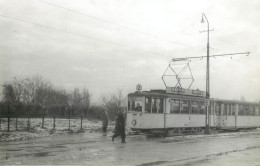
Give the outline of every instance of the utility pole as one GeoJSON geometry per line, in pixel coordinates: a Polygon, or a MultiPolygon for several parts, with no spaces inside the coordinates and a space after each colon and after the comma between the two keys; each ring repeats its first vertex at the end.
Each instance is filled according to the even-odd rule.
{"type": "Polygon", "coordinates": [[[209,102],[210,94],[210,90],[209,71],[210,73],[209,68],[209,40],[209,23],[207,18],[205,14],[203,12],[202,17],[201,23],[204,23],[204,19],[202,18],[205,18],[207,22],[207,57],[206,74],[206,110],[205,117],[206,115],[205,122],[205,129],[204,133],[207,134],[211,133],[210,132],[209,129],[210,131],[209,124],[209,102]]]}
{"type": "Polygon", "coordinates": [[[215,29],[211,30],[209,28],[209,23],[207,18],[205,14],[203,12],[202,16],[201,23],[204,23],[204,18],[206,19],[207,23],[207,31],[199,31],[202,32],[207,32],[207,56],[202,56],[190,57],[182,58],[184,57],[178,58],[173,58],[172,61],[185,61],[193,59],[199,59],[197,58],[203,59],[201,58],[205,57],[207,58],[206,73],[206,99],[205,104],[206,102],[205,123],[205,129],[204,133],[206,134],[210,134],[209,116],[210,112],[209,109],[210,101],[209,103],[210,93],[210,71],[209,69],[210,65],[209,58],[212,57],[218,57],[231,56],[231,60],[232,58],[232,56],[239,55],[243,54],[247,56],[251,53],[249,52],[244,52],[234,53],[230,53],[214,55],[208,55],[210,54],[209,49],[210,48],[209,43],[209,32],[214,30],[215,29]]]}

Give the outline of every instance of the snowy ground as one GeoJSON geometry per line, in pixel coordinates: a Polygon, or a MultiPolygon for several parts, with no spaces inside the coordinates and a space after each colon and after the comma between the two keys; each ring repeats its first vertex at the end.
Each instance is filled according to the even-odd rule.
{"type": "Polygon", "coordinates": [[[127,135],[126,139],[127,143],[121,143],[120,138],[116,138],[114,143],[111,140],[112,133],[110,131],[107,136],[103,136],[101,132],[84,133],[61,135],[16,141],[6,142],[0,143],[0,165],[17,165],[15,164],[29,165],[96,165],[100,166],[105,165],[111,165],[148,166],[152,165],[155,166],[196,165],[196,166],[205,165],[246,166],[260,166],[260,130],[254,130],[245,132],[225,133],[210,135],[193,135],[185,136],[163,137],[148,137],[144,135],[127,135]]]}
{"type": "MultiPolygon", "coordinates": [[[[0,141],[4,142],[9,141],[25,140],[26,139],[42,137],[71,133],[86,132],[100,132],[101,130],[102,123],[101,121],[93,120],[83,119],[82,124],[82,130],[80,130],[81,128],[80,129],[81,120],[79,119],[71,119],[70,122],[70,131],[69,128],[69,120],[67,119],[62,119],[56,118],[55,121],[55,131],[53,128],[53,122],[54,122],[53,118],[45,118],[44,121],[44,126],[42,129],[42,119],[40,118],[31,118],[30,121],[30,128],[28,131],[27,124],[28,119],[26,118],[18,118],[17,129],[16,131],[16,119],[11,119],[10,126],[10,132],[7,132],[7,119],[5,118],[1,120],[0,137],[0,141]]],[[[112,123],[109,129],[111,128],[113,124],[112,123]]]]}

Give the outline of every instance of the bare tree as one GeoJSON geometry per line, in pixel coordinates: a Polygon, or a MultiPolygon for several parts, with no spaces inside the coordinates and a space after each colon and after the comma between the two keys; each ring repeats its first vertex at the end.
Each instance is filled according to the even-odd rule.
{"type": "Polygon", "coordinates": [[[15,78],[14,80],[8,83],[5,83],[3,86],[3,100],[6,102],[12,103],[16,103],[20,102],[22,98],[22,94],[23,88],[22,80],[20,80],[20,81],[15,78]]]}
{"type": "Polygon", "coordinates": [[[86,115],[88,111],[90,104],[90,95],[88,90],[85,89],[87,88],[83,88],[82,95],[82,99],[81,106],[84,113],[86,115]]]}
{"type": "Polygon", "coordinates": [[[70,96],[69,98],[71,105],[72,109],[72,113],[73,115],[76,114],[83,114],[83,112],[86,116],[90,103],[90,96],[88,90],[87,91],[84,87],[81,94],[80,91],[78,88],[75,88],[73,92],[70,96]]]}
{"type": "Polygon", "coordinates": [[[23,96],[22,94],[23,101],[29,108],[29,110],[34,111],[36,112],[34,113],[39,113],[39,111],[42,111],[44,107],[45,108],[49,106],[49,104],[47,101],[50,96],[53,93],[49,93],[53,91],[52,86],[50,83],[44,80],[39,76],[32,76],[34,77],[30,78],[29,77],[23,80],[23,96]]]}
{"type": "Polygon", "coordinates": [[[12,109],[14,109],[16,115],[20,114],[18,112],[21,105],[23,92],[23,80],[19,80],[15,78],[14,79],[14,80],[10,82],[4,84],[3,87],[3,101],[9,105],[10,105],[12,109]]]}
{"type": "Polygon", "coordinates": [[[57,90],[53,88],[50,82],[44,80],[39,76],[34,76],[32,77],[28,77],[24,79],[19,80],[15,78],[13,81],[5,83],[3,86],[3,100],[11,106],[18,112],[20,106],[24,106],[26,112],[23,113],[34,115],[38,114],[47,113],[45,110],[49,110],[49,113],[54,113],[52,112],[58,113],[59,110],[62,115],[64,110],[68,105],[68,95],[65,90],[57,90]]]}
{"type": "Polygon", "coordinates": [[[123,95],[122,89],[118,89],[116,93],[104,96],[103,94],[102,99],[105,108],[108,112],[108,115],[110,119],[114,119],[112,118],[116,117],[118,110],[123,107],[126,107],[126,96],[123,95]]]}

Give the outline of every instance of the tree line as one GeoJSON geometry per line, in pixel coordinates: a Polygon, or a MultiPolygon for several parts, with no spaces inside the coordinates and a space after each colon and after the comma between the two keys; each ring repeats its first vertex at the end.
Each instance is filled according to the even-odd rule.
{"type": "Polygon", "coordinates": [[[59,89],[55,88],[50,82],[45,80],[39,76],[34,76],[32,77],[23,78],[19,79],[15,78],[12,80],[3,84],[2,93],[2,99],[0,102],[0,115],[3,117],[11,116],[16,117],[23,117],[54,116],[59,116],[63,117],[70,116],[70,117],[77,116],[91,116],[97,118],[102,118],[103,112],[107,110],[110,120],[116,116],[116,112],[122,107],[125,107],[126,101],[126,97],[123,95],[122,90],[118,90],[118,92],[114,94],[105,95],[101,96],[102,100],[101,104],[91,104],[91,96],[87,88],[82,89],[76,88],[70,93],[63,89],[59,89]]]}

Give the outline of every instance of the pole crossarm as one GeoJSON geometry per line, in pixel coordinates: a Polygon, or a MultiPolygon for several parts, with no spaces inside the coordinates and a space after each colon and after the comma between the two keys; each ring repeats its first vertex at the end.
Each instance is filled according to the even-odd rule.
{"type": "MultiPolygon", "coordinates": [[[[242,52],[240,53],[231,53],[223,54],[211,55],[208,57],[215,57],[230,56],[241,55],[246,54],[247,57],[250,53],[251,52],[242,52]]],[[[172,61],[182,61],[190,59],[196,59],[207,58],[207,56],[200,56],[196,57],[192,57],[180,58],[173,58],[172,61]]]]}
{"type": "MultiPolygon", "coordinates": [[[[204,31],[199,31],[199,33],[201,33],[208,32],[208,30],[202,30],[204,31]]],[[[209,31],[214,31],[214,28],[210,30],[209,31]]]]}

